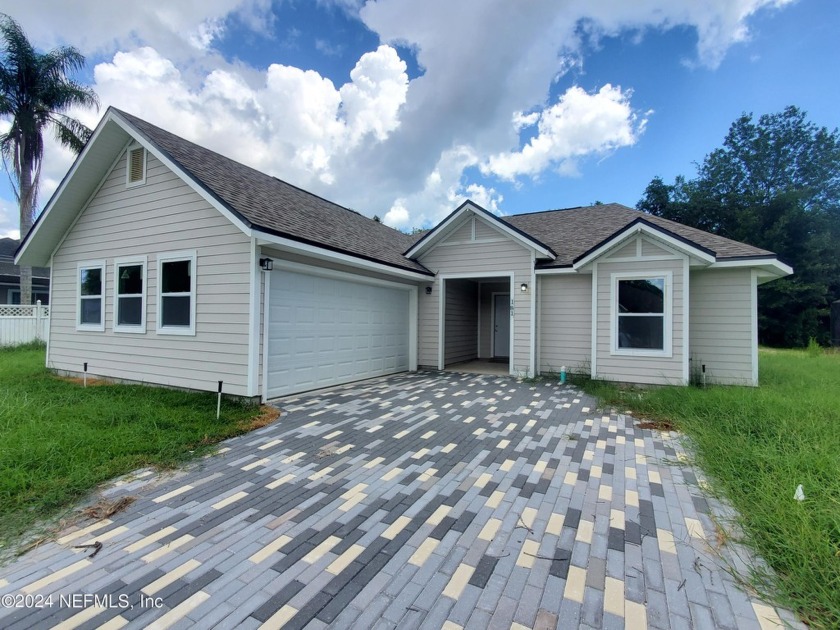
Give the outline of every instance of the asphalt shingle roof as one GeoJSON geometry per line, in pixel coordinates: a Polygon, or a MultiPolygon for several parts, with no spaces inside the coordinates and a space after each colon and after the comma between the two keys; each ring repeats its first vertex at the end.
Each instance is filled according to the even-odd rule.
{"type": "Polygon", "coordinates": [[[422,265],[401,255],[411,245],[412,237],[283,181],[244,165],[184,139],[120,110],[114,110],[158,148],[176,162],[199,184],[252,227],[301,242],[313,244],[408,270],[429,273],[422,265]]]}
{"type": "Polygon", "coordinates": [[[769,257],[775,256],[772,252],[641,212],[619,204],[604,204],[594,206],[506,216],[502,220],[548,245],[557,255],[556,260],[540,263],[539,267],[555,267],[570,266],[576,260],[639,218],[649,222],[714,253],[718,260],[730,258],[769,257]]]}
{"type": "MultiPolygon", "coordinates": [[[[4,279],[4,281],[15,281],[20,275],[20,268],[13,263],[16,250],[20,244],[19,240],[6,237],[0,239],[0,274],[4,279]]],[[[48,280],[50,277],[50,269],[47,267],[32,267],[33,278],[44,279],[48,280]]]]}
{"type": "MultiPolygon", "coordinates": [[[[404,269],[429,273],[421,264],[402,255],[427,233],[407,235],[281,180],[244,165],[184,139],[120,110],[113,110],[180,166],[194,181],[250,226],[262,231],[404,269]]],[[[771,252],[616,204],[603,204],[595,206],[555,210],[502,217],[503,221],[547,246],[557,254],[556,260],[539,262],[539,267],[560,267],[572,265],[576,260],[639,218],[713,253],[719,259],[774,257],[771,252]]]]}

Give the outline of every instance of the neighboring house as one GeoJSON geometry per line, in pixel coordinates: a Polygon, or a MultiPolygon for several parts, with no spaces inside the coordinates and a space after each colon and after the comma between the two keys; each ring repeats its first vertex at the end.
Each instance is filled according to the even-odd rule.
{"type": "Polygon", "coordinates": [[[703,364],[710,382],[757,384],[757,285],[793,273],[772,253],[613,204],[500,218],[467,201],[425,235],[412,237],[189,142],[119,110],[109,109],[26,239],[16,262],[52,266],[53,288],[47,366],[62,372],[88,371],[106,377],[213,391],[221,379],[227,393],[264,399],[420,367],[438,368],[479,357],[509,363],[510,374],[527,375],[566,368],[624,382],[685,384],[703,364]]]}
{"type": "MultiPolygon", "coordinates": [[[[14,262],[15,252],[21,241],[10,238],[0,238],[0,305],[9,304],[20,304],[20,269],[14,262]]],[[[45,305],[49,305],[49,286],[50,272],[49,268],[39,267],[34,267],[32,282],[32,304],[39,300],[45,305]]]]}

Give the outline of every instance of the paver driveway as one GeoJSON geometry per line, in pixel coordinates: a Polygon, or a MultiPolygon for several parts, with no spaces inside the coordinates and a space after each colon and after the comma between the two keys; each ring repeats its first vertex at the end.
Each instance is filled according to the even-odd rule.
{"type": "Polygon", "coordinates": [[[161,483],[150,473],[110,489],[110,497],[131,494],[138,501],[112,519],[85,524],[2,569],[0,592],[4,605],[43,603],[52,595],[52,607],[0,608],[0,627],[233,627],[440,628],[472,627],[741,628],[771,627],[784,613],[750,600],[708,551],[716,533],[693,469],[683,459],[680,445],[671,436],[636,428],[633,418],[596,411],[593,401],[566,385],[518,383],[507,377],[423,373],[402,375],[282,401],[285,412],[278,423],[225,443],[222,452],[161,483]],[[96,541],[104,545],[96,555],[74,546],[96,541]]]}

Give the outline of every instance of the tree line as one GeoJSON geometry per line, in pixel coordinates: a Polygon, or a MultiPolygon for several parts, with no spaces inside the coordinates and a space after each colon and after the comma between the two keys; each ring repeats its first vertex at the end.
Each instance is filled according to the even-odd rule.
{"type": "MultiPolygon", "coordinates": [[[[752,114],[743,114],[731,125],[722,146],[704,157],[693,180],[679,175],[671,185],[656,176],[646,188],[637,209],[775,252],[781,260],[794,267],[794,275],[759,287],[759,342],[776,346],[804,346],[812,337],[825,346],[829,341],[829,315],[831,303],[840,297],[840,133],[811,123],[804,112],[793,105],[778,113],[763,115],[755,120],[752,114]]],[[[50,129],[61,143],[78,153],[90,136],[90,130],[65,112],[75,107],[98,107],[98,100],[93,91],[70,77],[84,66],[84,57],[73,47],[60,47],[45,53],[35,50],[18,23],[7,15],[0,14],[0,117],[9,121],[9,129],[0,135],[0,152],[19,204],[21,239],[27,234],[36,212],[45,134],[50,129]]],[[[31,269],[21,268],[21,302],[29,303],[31,287],[31,269]]]]}
{"type": "Polygon", "coordinates": [[[778,113],[762,115],[756,121],[752,114],[742,114],[731,126],[721,146],[707,155],[699,165],[696,177],[689,179],[679,175],[670,185],[657,176],[650,182],[636,208],[642,211],[775,252],[781,260],[794,268],[794,275],[760,286],[758,308],[759,342],[766,345],[791,347],[807,345],[812,337],[823,345],[829,344],[829,315],[831,302],[840,299],[840,133],[809,122],[805,112],[791,105],[778,113]]]}

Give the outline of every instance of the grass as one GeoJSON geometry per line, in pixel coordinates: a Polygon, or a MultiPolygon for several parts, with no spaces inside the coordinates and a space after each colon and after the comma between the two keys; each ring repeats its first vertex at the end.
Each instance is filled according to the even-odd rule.
{"type": "Polygon", "coordinates": [[[778,604],[795,610],[803,621],[815,628],[840,628],[840,353],[811,350],[761,350],[760,354],[760,387],[668,387],[642,390],[622,389],[610,383],[591,381],[578,383],[605,404],[633,410],[637,417],[670,422],[687,435],[694,446],[699,464],[709,477],[713,490],[726,497],[740,514],[738,524],[744,535],[744,541],[771,565],[773,573],[756,568],[749,581],[757,591],[778,604]],[[798,484],[803,485],[806,501],[793,500],[798,484]]]}
{"type": "Polygon", "coordinates": [[[44,368],[44,348],[34,345],[10,349],[0,349],[0,557],[8,555],[25,534],[31,539],[33,526],[61,515],[103,482],[143,467],[167,468],[208,452],[214,442],[245,432],[267,421],[259,406],[223,399],[220,421],[215,420],[216,394],[187,392],[133,385],[102,384],[85,388],[75,382],[59,379],[44,368]]]}

